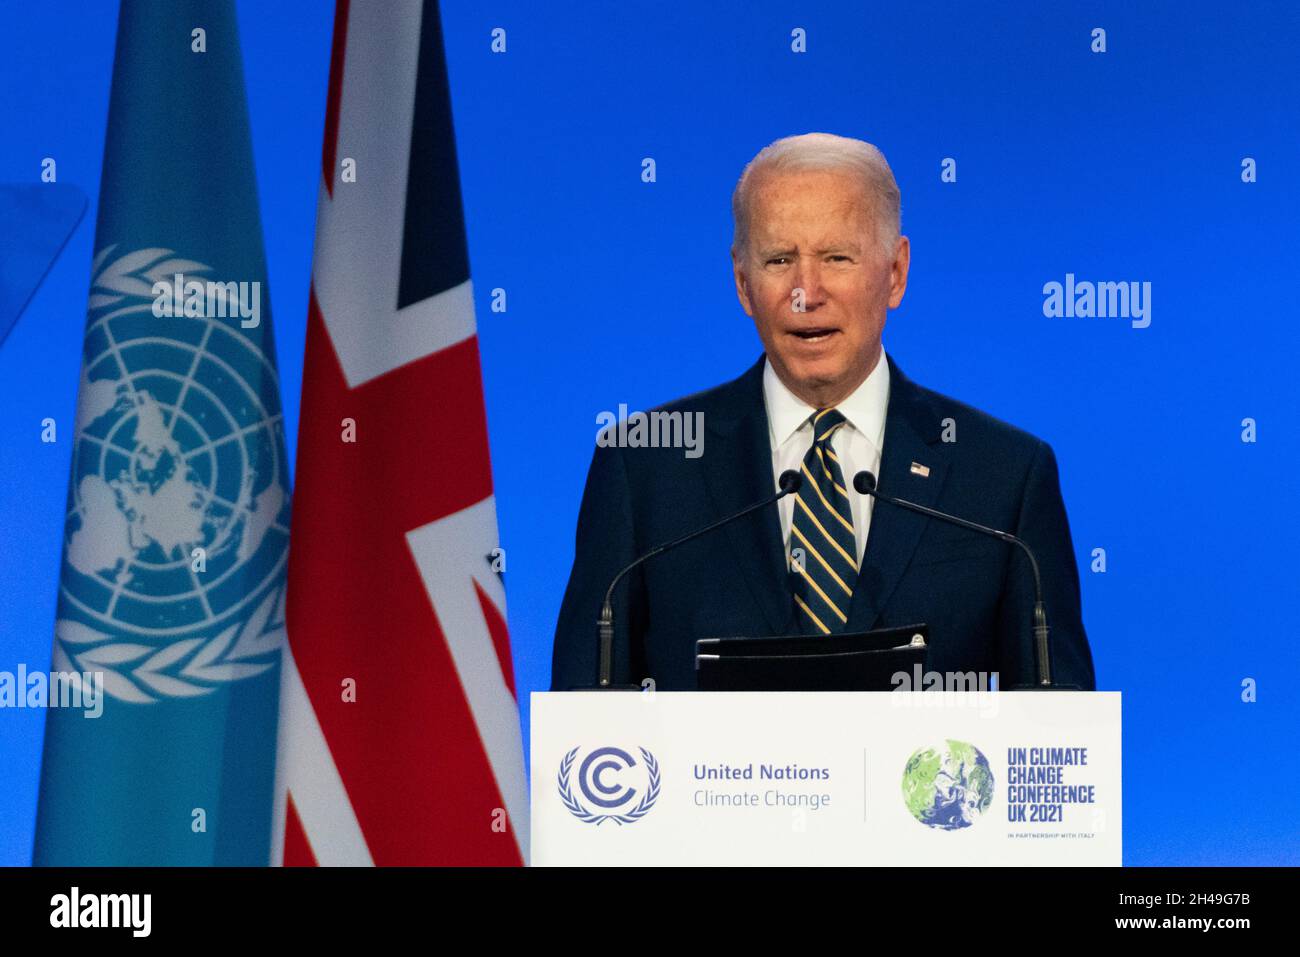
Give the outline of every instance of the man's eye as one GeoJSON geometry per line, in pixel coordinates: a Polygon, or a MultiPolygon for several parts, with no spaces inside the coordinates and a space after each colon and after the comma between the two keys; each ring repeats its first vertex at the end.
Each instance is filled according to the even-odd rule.
{"type": "Polygon", "coordinates": [[[787,261],[786,257],[775,257],[767,260],[767,264],[782,264],[787,261]]]}

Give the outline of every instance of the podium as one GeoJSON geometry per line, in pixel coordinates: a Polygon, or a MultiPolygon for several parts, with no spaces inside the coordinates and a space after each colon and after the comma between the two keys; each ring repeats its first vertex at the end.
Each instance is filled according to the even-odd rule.
{"type": "Polygon", "coordinates": [[[531,695],[531,863],[536,866],[683,865],[1016,865],[1117,866],[1122,864],[1121,703],[1119,692],[536,692],[531,695]]]}

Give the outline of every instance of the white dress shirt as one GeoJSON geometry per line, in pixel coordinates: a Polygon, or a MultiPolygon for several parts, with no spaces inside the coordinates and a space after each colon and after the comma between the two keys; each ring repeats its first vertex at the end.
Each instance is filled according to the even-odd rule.
{"type": "MultiPolygon", "coordinates": [[[[874,500],[871,496],[859,494],[853,487],[853,475],[865,468],[879,476],[889,394],[889,371],[883,348],[875,368],[854,392],[835,407],[846,418],[846,424],[831,437],[831,444],[841,464],[849,497],[859,563],[865,551],[874,500]]],[[[779,490],[779,476],[787,470],[800,471],[803,460],[813,443],[814,433],[809,419],[816,410],[797,397],[779,380],[770,363],[766,361],[763,374],[763,386],[772,455],[774,490],[779,490]]],[[[779,503],[782,535],[788,562],[794,496],[785,496],[779,503]]]]}

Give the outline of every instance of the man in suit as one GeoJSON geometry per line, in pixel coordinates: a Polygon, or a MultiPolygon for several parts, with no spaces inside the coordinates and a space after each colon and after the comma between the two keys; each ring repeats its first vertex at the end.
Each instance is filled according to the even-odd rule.
{"type": "Polygon", "coordinates": [[[744,170],[733,196],[735,231],[732,254],[737,293],[764,346],[764,355],[739,379],[661,407],[662,412],[703,417],[703,453],[691,456],[671,447],[620,447],[611,432],[602,436],[592,461],[578,521],[575,560],[556,628],[551,688],[591,687],[597,677],[597,622],[606,587],[617,572],[646,551],[776,493],[780,474],[792,468],[804,477],[799,493],[640,565],[615,590],[614,682],[637,685],[650,678],[658,690],[694,690],[694,643],[701,637],[832,634],[927,622],[931,631],[926,671],[998,673],[1001,688],[1034,681],[1031,617],[1034,600],[1032,574],[1018,547],[857,493],[852,477],[865,468],[878,476],[880,492],[1014,533],[1026,541],[1038,556],[1051,631],[1052,674],[1058,683],[1095,688],[1090,651],[1081,618],[1078,574],[1053,452],[1046,442],[909,380],[880,343],[887,312],[900,304],[907,286],[909,240],[900,234],[900,197],[889,165],[874,145],[827,134],[808,134],[779,140],[761,151],[744,170]]]}

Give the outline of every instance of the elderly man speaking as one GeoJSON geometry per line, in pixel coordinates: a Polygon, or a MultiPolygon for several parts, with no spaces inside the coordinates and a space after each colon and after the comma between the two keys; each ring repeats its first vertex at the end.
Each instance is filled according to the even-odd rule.
{"type": "Polygon", "coordinates": [[[804,479],[797,493],[637,566],[614,591],[613,681],[621,685],[652,681],[659,690],[693,690],[695,640],[707,637],[838,634],[925,622],[931,629],[927,671],[997,673],[1000,688],[1032,683],[1035,675],[1031,610],[1036,597],[1027,557],[1015,546],[860,493],[852,479],[864,469],[879,477],[880,492],[1015,534],[1038,556],[1045,605],[1051,616],[1050,651],[1055,681],[1085,689],[1096,687],[1091,656],[1081,617],[1078,574],[1053,451],[1038,438],[909,380],[881,345],[887,313],[903,301],[911,249],[900,231],[900,192],[884,156],[867,142],[821,133],[779,139],[761,151],[744,170],[733,194],[733,264],[738,300],[754,322],[765,353],[738,379],[660,408],[702,418],[705,430],[702,456],[686,457],[680,449],[597,442],[578,521],[575,558],[554,637],[552,689],[591,687],[597,681],[597,623],[606,590],[618,571],[653,548],[774,495],[782,473],[793,469],[804,479]]]}

